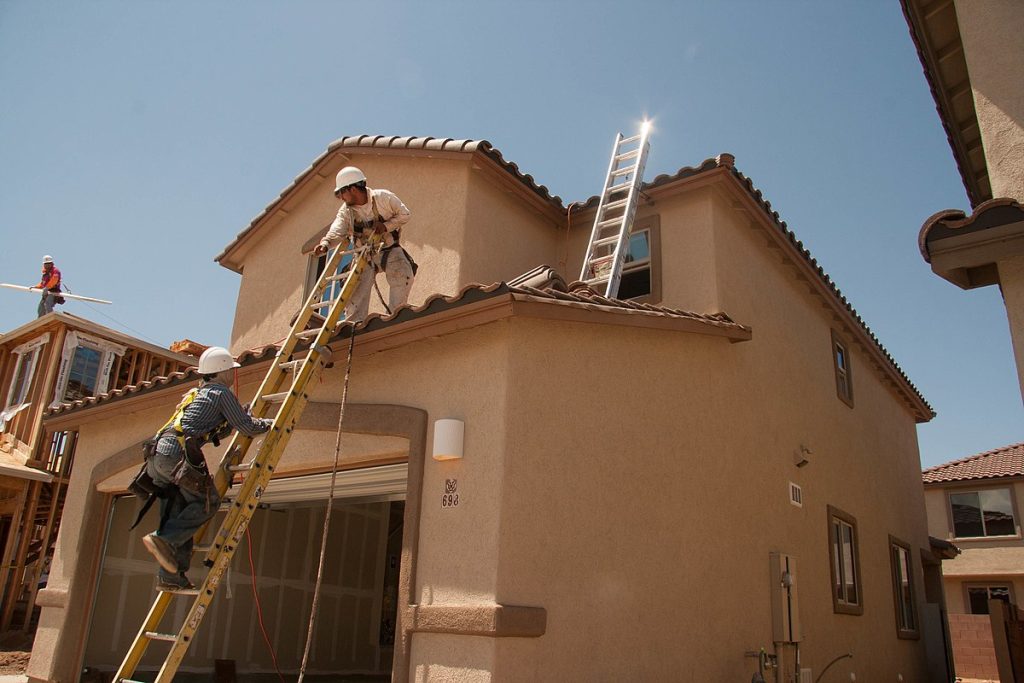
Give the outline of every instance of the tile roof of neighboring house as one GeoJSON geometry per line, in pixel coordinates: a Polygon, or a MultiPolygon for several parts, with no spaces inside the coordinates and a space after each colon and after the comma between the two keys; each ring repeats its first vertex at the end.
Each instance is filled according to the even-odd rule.
{"type": "Polygon", "coordinates": [[[919,249],[925,261],[931,263],[931,255],[928,247],[931,242],[953,236],[967,234],[1018,222],[1024,221],[1024,206],[1012,198],[994,198],[986,201],[976,206],[971,215],[967,216],[964,211],[952,209],[937,212],[925,221],[919,233],[918,240],[919,249]]]}
{"type": "Polygon", "coordinates": [[[1024,442],[981,453],[926,469],[922,473],[922,478],[925,484],[1017,476],[1024,476],[1024,442]]]}
{"type": "MultiPolygon", "coordinates": [[[[934,416],[934,412],[921,393],[899,366],[824,270],[792,232],[749,178],[735,168],[735,157],[728,153],[723,153],[693,166],[685,166],[670,174],[660,174],[651,181],[643,183],[642,190],[648,192],[676,182],[719,170],[730,173],[789,244],[815,273],[832,298],[835,305],[850,315],[863,332],[868,342],[925,410],[919,417],[923,422],[934,416]]],[[[325,153],[319,157],[272,203],[216,257],[219,261],[310,173],[332,152],[343,147],[429,150],[466,152],[480,152],[491,158],[549,203],[564,211],[561,198],[550,194],[546,187],[537,184],[531,176],[521,172],[516,164],[505,160],[500,151],[487,141],[441,139],[425,137],[363,136],[342,137],[330,145],[325,153]]],[[[574,202],[578,210],[596,207],[599,197],[593,196],[582,202],[574,202]]]]}
{"type": "MultiPolygon", "coordinates": [[[[371,332],[483,300],[507,295],[517,301],[541,302],[573,309],[608,312],[625,316],[636,316],[688,322],[717,332],[734,340],[750,339],[750,329],[733,321],[724,313],[704,315],[672,308],[606,298],[578,281],[569,285],[552,268],[542,266],[514,280],[525,284],[496,283],[491,285],[469,284],[454,296],[434,295],[418,306],[405,305],[389,316],[374,312],[356,326],[357,334],[371,332]]],[[[199,376],[195,367],[183,372],[175,372],[101,395],[63,404],[47,411],[46,416],[55,416],[164,387],[174,386],[197,380],[199,376]]],[[[280,344],[275,343],[244,351],[236,359],[244,366],[273,358],[280,344]]],[[[344,333],[333,336],[332,341],[349,337],[344,333]]]]}

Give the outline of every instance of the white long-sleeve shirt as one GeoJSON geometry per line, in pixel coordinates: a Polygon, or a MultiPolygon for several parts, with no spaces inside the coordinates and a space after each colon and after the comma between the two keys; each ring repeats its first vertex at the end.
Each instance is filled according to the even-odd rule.
{"type": "Polygon", "coordinates": [[[358,240],[362,233],[368,234],[373,230],[376,217],[374,207],[384,223],[386,233],[385,238],[385,246],[389,246],[394,241],[390,233],[401,229],[410,219],[410,211],[395,194],[385,189],[375,189],[367,187],[368,197],[366,203],[360,206],[353,206],[343,203],[339,209],[335,219],[325,236],[321,239],[320,244],[329,247],[334,247],[344,239],[354,237],[358,240]]]}

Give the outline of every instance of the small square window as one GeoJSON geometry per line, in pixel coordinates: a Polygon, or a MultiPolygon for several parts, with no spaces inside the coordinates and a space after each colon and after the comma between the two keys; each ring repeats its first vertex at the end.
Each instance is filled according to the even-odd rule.
{"type": "Polygon", "coordinates": [[[853,381],[852,376],[851,357],[848,344],[833,330],[831,335],[832,343],[832,355],[833,359],[837,392],[838,397],[851,408],[854,404],[853,381]]]}
{"type": "Polygon", "coordinates": [[[889,543],[897,632],[899,638],[919,638],[911,559],[910,546],[896,538],[889,536],[889,543]]]}
{"type": "Polygon", "coordinates": [[[836,613],[861,615],[863,611],[859,557],[859,545],[856,520],[850,515],[832,506],[828,506],[830,557],[830,566],[832,581],[833,606],[836,613]]]}

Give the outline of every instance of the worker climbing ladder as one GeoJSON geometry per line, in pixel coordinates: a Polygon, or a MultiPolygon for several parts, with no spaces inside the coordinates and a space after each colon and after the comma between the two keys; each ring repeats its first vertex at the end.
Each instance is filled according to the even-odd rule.
{"type": "MultiPolygon", "coordinates": [[[[220,497],[224,497],[236,473],[240,473],[243,479],[209,548],[205,563],[211,569],[197,590],[159,593],[114,679],[120,683],[138,683],[132,678],[148,646],[156,640],[170,643],[170,649],[153,683],[168,683],[172,681],[211,603],[224,575],[308,401],[307,384],[320,374],[331,358],[327,344],[370,261],[372,253],[380,247],[382,236],[374,235],[365,246],[353,253],[338,249],[329,258],[321,275],[277,353],[252,403],[252,416],[268,418],[277,405],[272,427],[266,434],[250,461],[242,462],[254,439],[236,432],[216,471],[215,484],[220,497]],[[185,597],[194,599],[182,625],[173,632],[160,632],[160,624],[172,601],[185,597]],[[315,313],[329,307],[318,329],[307,330],[315,313]],[[345,254],[356,256],[348,272],[336,274],[345,254]],[[337,282],[343,283],[337,297],[323,296],[337,282]],[[305,357],[294,359],[301,351],[299,344],[308,341],[305,357]]],[[[204,536],[205,528],[196,533],[197,541],[204,536]]]]}
{"type": "Polygon", "coordinates": [[[640,134],[626,139],[621,133],[617,134],[608,171],[595,216],[593,228],[579,279],[592,286],[598,286],[605,282],[605,296],[613,298],[617,295],[627,252],[629,237],[637,207],[645,164],[648,156],[650,123],[644,120],[640,134]]]}

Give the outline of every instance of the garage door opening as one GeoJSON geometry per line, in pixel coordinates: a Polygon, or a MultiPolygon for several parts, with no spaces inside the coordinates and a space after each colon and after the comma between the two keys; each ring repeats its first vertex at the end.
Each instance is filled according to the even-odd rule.
{"type": "MultiPolygon", "coordinates": [[[[242,683],[279,681],[262,630],[269,637],[285,680],[295,680],[301,663],[309,622],[331,475],[320,474],[272,481],[210,609],[177,675],[175,681],[235,681],[242,683]],[[260,609],[253,594],[254,576],[260,609]]],[[[306,681],[390,681],[393,662],[405,501],[406,465],[400,464],[339,473],[331,519],[318,615],[306,681]]],[[[127,531],[139,507],[132,497],[117,498],[112,512],[84,665],[100,672],[114,672],[127,651],[154,598],[156,565],[140,540],[158,522],[155,511],[134,531],[127,531]]],[[[167,651],[158,642],[150,645],[134,679],[151,681],[167,651]]],[[[165,631],[182,622],[191,604],[190,597],[176,597],[161,629],[165,631]]],[[[202,554],[195,554],[190,575],[194,583],[203,578],[202,554]]]]}

